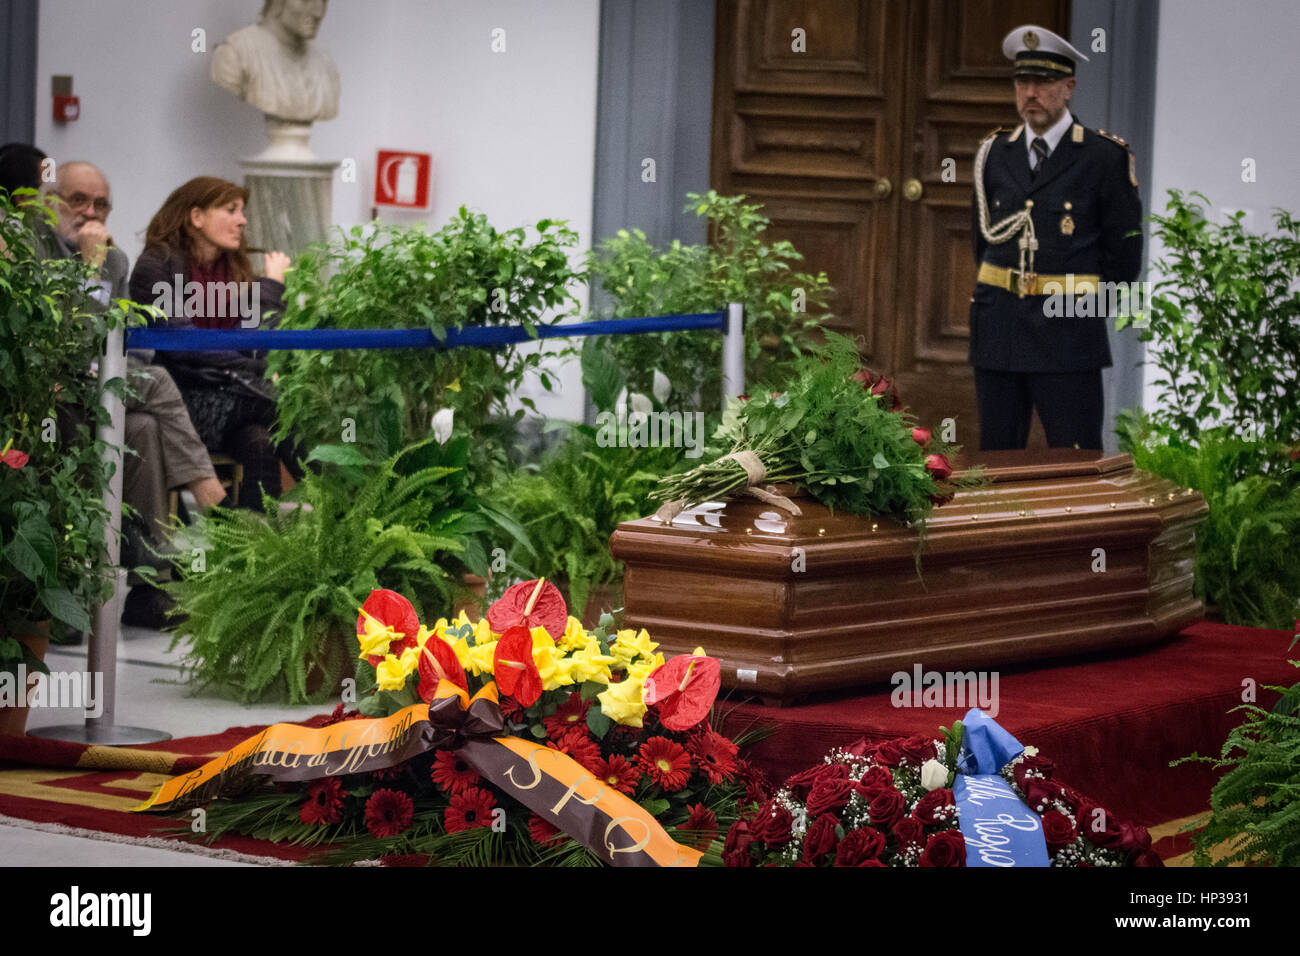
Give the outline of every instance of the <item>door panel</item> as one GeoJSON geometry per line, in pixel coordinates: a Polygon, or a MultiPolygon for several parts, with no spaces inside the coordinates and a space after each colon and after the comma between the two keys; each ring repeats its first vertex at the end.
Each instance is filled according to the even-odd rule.
{"type": "Polygon", "coordinates": [[[904,400],[927,426],[954,417],[958,443],[974,448],[978,434],[972,373],[967,363],[969,302],[975,279],[970,219],[973,159],[981,138],[993,127],[1017,123],[1009,66],[1001,53],[1001,38],[1016,25],[1033,22],[1063,34],[1068,33],[1069,0],[718,0],[711,182],[720,193],[742,193],[765,205],[774,238],[790,240],[805,255],[804,271],[825,271],[838,292],[832,303],[835,329],[858,337],[867,364],[896,378],[904,400]],[[804,52],[793,50],[796,30],[803,30],[804,52]],[[920,187],[904,194],[908,179],[920,187]]]}

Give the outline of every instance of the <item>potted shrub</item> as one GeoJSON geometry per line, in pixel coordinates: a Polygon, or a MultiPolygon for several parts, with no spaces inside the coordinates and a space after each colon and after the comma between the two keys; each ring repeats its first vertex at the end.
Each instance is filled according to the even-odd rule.
{"type": "MultiPolygon", "coordinates": [[[[89,631],[91,608],[112,594],[104,544],[109,525],[102,499],[114,466],[104,464],[105,445],[96,439],[96,429],[105,417],[91,366],[101,356],[109,329],[126,323],[130,304],[120,300],[105,311],[88,308],[84,290],[92,270],[78,260],[44,258],[42,253],[54,216],[30,190],[18,190],[12,198],[0,192],[0,386],[0,456],[0,671],[15,676],[21,663],[30,669],[43,651],[52,621],[79,631],[89,631]]],[[[126,381],[117,378],[107,386],[120,392],[126,381]]]]}

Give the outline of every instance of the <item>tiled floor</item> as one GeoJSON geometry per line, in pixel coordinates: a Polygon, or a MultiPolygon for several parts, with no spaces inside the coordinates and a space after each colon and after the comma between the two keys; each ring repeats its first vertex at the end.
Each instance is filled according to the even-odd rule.
{"type": "MultiPolygon", "coordinates": [[[[118,649],[115,725],[158,730],[174,737],[215,733],[233,726],[261,725],[284,720],[300,720],[330,709],[330,705],[299,706],[265,705],[248,707],[210,694],[196,696],[182,678],[183,646],[169,652],[170,634],[123,626],[118,649]]],[[[118,843],[0,824],[0,866],[171,866],[246,865],[166,849],[118,843]]],[[[27,732],[39,734],[41,728],[84,723],[84,711],[70,708],[40,708],[30,711],[27,732]]],[[[86,671],[87,645],[51,647],[45,659],[53,671],[86,671]]]]}

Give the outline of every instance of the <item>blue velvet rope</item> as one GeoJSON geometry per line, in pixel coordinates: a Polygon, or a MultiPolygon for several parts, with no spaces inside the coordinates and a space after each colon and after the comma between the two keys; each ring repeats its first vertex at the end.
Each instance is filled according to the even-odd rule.
{"type": "MultiPolygon", "coordinates": [[[[231,330],[201,329],[131,328],[126,331],[126,348],[162,351],[255,351],[289,349],[318,350],[430,347],[435,348],[475,347],[490,348],[529,341],[532,337],[523,326],[475,326],[448,330],[445,341],[440,341],[426,328],[392,329],[231,330]]],[[[639,334],[687,330],[716,330],[726,332],[727,312],[684,314],[638,318],[601,320],[571,324],[534,327],[538,338],[562,338],[593,335],[639,334]]]]}

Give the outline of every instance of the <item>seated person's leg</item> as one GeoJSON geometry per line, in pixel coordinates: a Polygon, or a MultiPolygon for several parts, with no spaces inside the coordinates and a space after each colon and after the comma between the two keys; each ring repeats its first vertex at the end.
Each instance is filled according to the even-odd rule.
{"type": "Polygon", "coordinates": [[[263,511],[261,496],[264,491],[273,497],[278,497],[281,491],[280,462],[266,426],[254,423],[249,423],[236,428],[227,436],[222,449],[244,467],[243,482],[240,488],[238,506],[258,511],[263,511]]]}
{"type": "Polygon", "coordinates": [[[140,396],[140,405],[157,421],[161,446],[161,466],[164,472],[166,485],[169,489],[187,487],[193,492],[199,507],[205,509],[221,502],[226,494],[217,478],[206,448],[195,431],[180,392],[166,369],[159,366],[142,366],[133,381],[133,388],[140,396]]]}
{"type": "Polygon", "coordinates": [[[167,486],[164,479],[162,463],[163,458],[159,424],[153,415],[136,411],[127,413],[125,420],[125,443],[130,452],[123,453],[123,500],[139,513],[148,543],[156,547],[165,540],[169,514],[167,486]]]}

